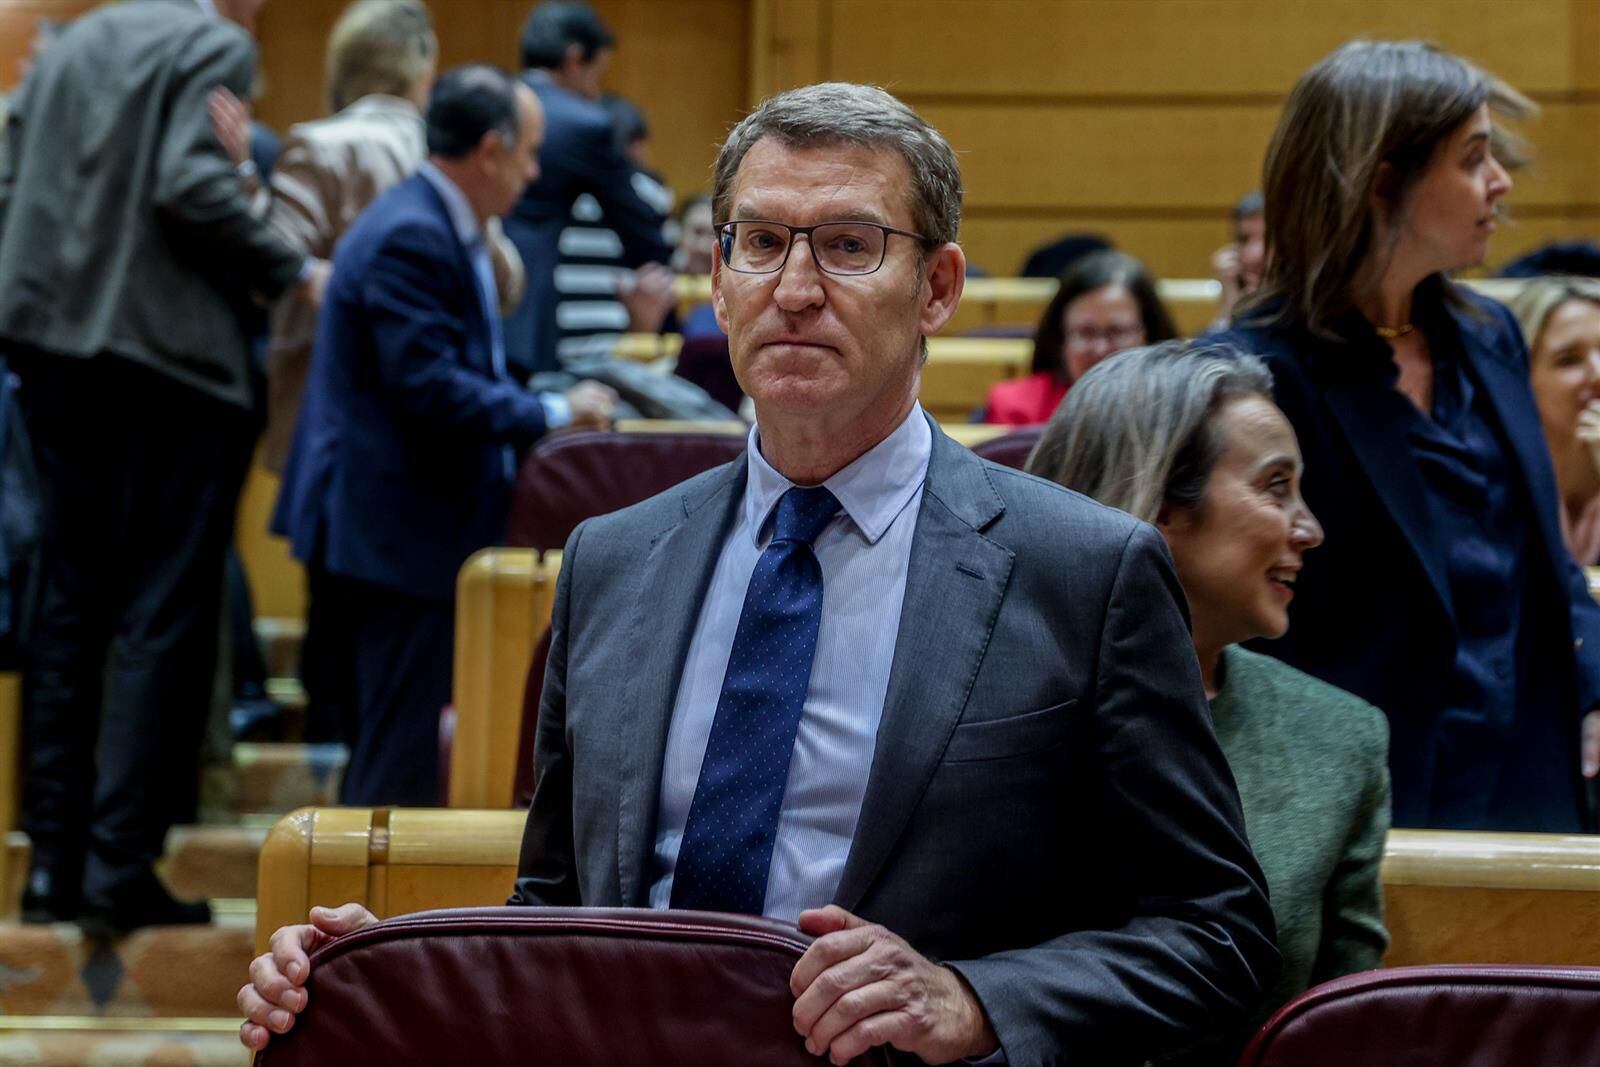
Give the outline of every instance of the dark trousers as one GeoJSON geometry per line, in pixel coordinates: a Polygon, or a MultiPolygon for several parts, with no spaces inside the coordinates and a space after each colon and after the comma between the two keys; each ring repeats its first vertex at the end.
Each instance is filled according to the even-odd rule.
{"type": "Polygon", "coordinates": [[[385,588],[322,572],[312,576],[320,626],[337,628],[354,671],[342,682],[353,696],[354,720],[349,726],[350,756],[340,791],[341,804],[364,806],[436,806],[439,802],[438,730],[441,710],[450,699],[454,621],[453,603],[420,599],[385,588]]]}
{"type": "Polygon", "coordinates": [[[23,697],[26,756],[22,819],[40,862],[70,878],[81,864],[85,895],[107,896],[149,872],[172,822],[193,816],[197,800],[199,754],[211,698],[226,547],[254,433],[251,416],[134,364],[107,355],[90,360],[26,352],[13,354],[39,477],[42,540],[37,609],[24,653],[23,697]]]}

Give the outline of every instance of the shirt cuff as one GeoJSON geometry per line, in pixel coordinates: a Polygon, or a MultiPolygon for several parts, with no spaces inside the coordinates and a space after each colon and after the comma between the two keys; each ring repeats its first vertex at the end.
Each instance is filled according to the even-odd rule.
{"type": "Polygon", "coordinates": [[[297,275],[297,282],[301,284],[306,283],[313,273],[315,269],[317,261],[315,257],[307,256],[303,259],[297,275]]]}
{"type": "Polygon", "coordinates": [[[572,422],[571,404],[563,394],[551,392],[540,392],[538,397],[545,414],[547,432],[563,428],[572,422]]]}

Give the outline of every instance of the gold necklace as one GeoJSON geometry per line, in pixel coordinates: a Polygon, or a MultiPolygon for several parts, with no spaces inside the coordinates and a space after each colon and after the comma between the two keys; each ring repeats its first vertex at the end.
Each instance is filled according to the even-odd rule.
{"type": "Polygon", "coordinates": [[[1416,327],[1411,323],[1406,323],[1393,327],[1378,325],[1373,327],[1378,336],[1385,339],[1395,339],[1412,333],[1416,327]]]}

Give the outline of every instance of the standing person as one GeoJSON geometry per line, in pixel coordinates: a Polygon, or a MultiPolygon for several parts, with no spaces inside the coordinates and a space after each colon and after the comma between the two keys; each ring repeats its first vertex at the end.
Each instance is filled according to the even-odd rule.
{"type": "Polygon", "coordinates": [[[1243,1027],[1163,1065],[1232,1067],[1252,1033],[1279,1007],[1315,984],[1379,966],[1386,944],[1380,871],[1389,821],[1387,725],[1379,709],[1281,662],[1240,647],[1242,642],[1284,634],[1297,576],[1322,539],[1322,529],[1300,495],[1301,460],[1293,431],[1271,400],[1271,377],[1260,360],[1225,347],[1171,343],[1127,351],[1099,365],[1078,384],[1045,428],[1027,469],[1156,525],[1168,543],[1191,613],[1193,640],[1217,735],[1239,788],[1250,844],[1266,876],[1283,967],[1243,1027]]]}
{"type": "Polygon", "coordinates": [[[340,242],[319,323],[312,368],[273,522],[313,577],[327,619],[338,621],[352,661],[353,737],[340,802],[363,805],[429,805],[438,801],[437,714],[449,699],[455,578],[466,558],[501,538],[519,451],[561,425],[605,425],[614,397],[604,387],[582,382],[566,395],[532,393],[507,375],[493,275],[485,242],[487,221],[508,209],[534,174],[542,124],[533,92],[493,66],[467,66],[443,74],[433,90],[427,114],[428,158],[413,175],[376,199],[340,242]]]}
{"type": "MultiPolygon", "coordinates": [[[[946,140],[911,109],[880,89],[834,82],[769,98],[729,134],[715,165],[714,303],[757,418],[745,455],[639,505],[580,524],[565,547],[535,746],[538,777],[512,902],[522,904],[679,908],[769,915],[817,937],[791,974],[794,1025],[812,1053],[841,1063],[879,1044],[937,1063],[999,1055],[1009,1064],[1132,1062],[1235,1020],[1258,996],[1275,963],[1271,918],[1224,759],[1213,736],[1171,563],[1157,531],[1121,513],[976,456],[944,435],[916,402],[924,341],[950,321],[964,285],[960,169],[946,140]]],[[[278,931],[240,994],[244,1043],[258,1049],[305,1007],[306,948],[374,919],[354,905],[278,931]]]]}
{"type": "Polygon", "coordinates": [[[76,21],[45,53],[14,104],[0,172],[0,337],[23,383],[23,405],[39,471],[42,511],[41,596],[25,661],[24,700],[28,749],[22,822],[34,846],[23,917],[36,921],[81,917],[86,930],[106,935],[157,922],[207,922],[207,906],[175,902],[151,870],[173,817],[194,807],[199,749],[210,700],[225,551],[254,431],[248,342],[238,309],[252,297],[273,298],[308,279],[303,259],[250,213],[233,168],[211,131],[206,98],[218,85],[245,95],[255,77],[256,52],[248,32],[263,0],[143,0],[100,8],[76,21]]]}
{"type": "Polygon", "coordinates": [[[544,0],[532,10],[521,31],[523,78],[539,98],[547,122],[538,180],[530,184],[506,222],[506,231],[521,255],[527,274],[527,291],[518,309],[505,320],[507,357],[518,376],[559,368],[556,269],[560,260],[561,233],[570,225],[574,203],[585,193],[592,197],[621,246],[620,258],[626,268],[668,262],[671,252],[662,233],[663,210],[640,193],[649,181],[619,150],[611,117],[599,102],[601,81],[614,49],[614,37],[591,7],[575,0],[544,0]]]}
{"type": "Polygon", "coordinates": [[[1528,378],[1528,351],[1508,310],[1451,282],[1450,272],[1483,261],[1510,178],[1500,159],[1496,115],[1518,115],[1531,107],[1521,95],[1459,58],[1419,42],[1355,42],[1334,52],[1303,75],[1290,94],[1268,152],[1264,187],[1269,254],[1264,285],[1224,338],[1265,357],[1274,375],[1276,400],[1295,429],[1306,458],[1305,497],[1326,526],[1327,541],[1298,582],[1289,633],[1264,650],[1381,708],[1389,715],[1396,826],[1570,832],[1593,828],[1582,785],[1600,763],[1600,612],[1561,537],[1555,481],[1528,378]]]}
{"type": "Polygon", "coordinates": [[[1510,303],[1531,352],[1531,383],[1555,472],[1563,535],[1578,564],[1589,566],[1600,564],[1600,278],[1552,277],[1530,280],[1510,303]]]}

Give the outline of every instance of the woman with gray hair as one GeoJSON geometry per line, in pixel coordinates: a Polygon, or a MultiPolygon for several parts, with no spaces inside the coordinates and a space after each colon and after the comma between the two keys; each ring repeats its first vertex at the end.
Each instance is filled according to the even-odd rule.
{"type": "Polygon", "coordinates": [[[1539,417],[1554,467],[1562,533],[1577,562],[1589,566],[1600,563],[1600,278],[1549,277],[1531,280],[1508,305],[1518,321],[1530,352],[1530,378],[1539,417]]]}
{"type": "Polygon", "coordinates": [[[1390,813],[1386,720],[1377,708],[1272,658],[1243,649],[1242,641],[1282,636],[1304,554],[1322,541],[1322,530],[1300,495],[1301,459],[1294,432],[1271,398],[1272,381],[1262,361],[1225,346],[1171,342],[1126,351],[1095,366],[1074,387],[1046,427],[1027,469],[1154,524],[1166,538],[1190,608],[1194,643],[1217,735],[1237,781],[1250,842],[1267,879],[1283,962],[1279,977],[1245,1028],[1180,1057],[1183,1063],[1231,1064],[1256,1025],[1293,996],[1324,980],[1378,966],[1386,946],[1379,872],[1390,813]]]}

